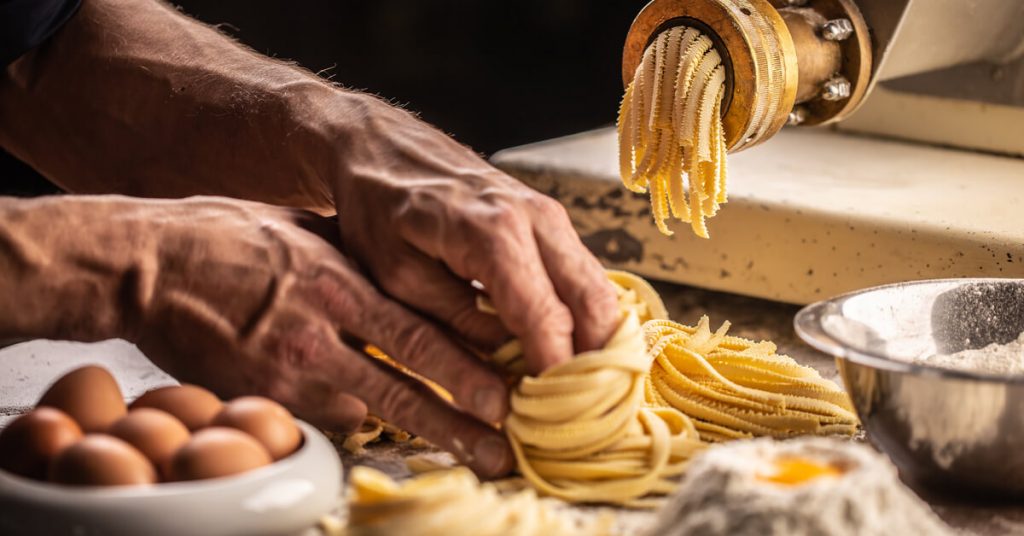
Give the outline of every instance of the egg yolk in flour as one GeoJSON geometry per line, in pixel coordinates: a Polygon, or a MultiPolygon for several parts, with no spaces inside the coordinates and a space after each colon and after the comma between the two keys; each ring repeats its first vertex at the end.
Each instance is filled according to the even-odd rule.
{"type": "Polygon", "coordinates": [[[756,478],[761,481],[784,485],[801,485],[820,478],[837,478],[842,476],[844,472],[841,468],[831,464],[803,458],[784,458],[774,460],[768,470],[757,473],[756,478]]]}

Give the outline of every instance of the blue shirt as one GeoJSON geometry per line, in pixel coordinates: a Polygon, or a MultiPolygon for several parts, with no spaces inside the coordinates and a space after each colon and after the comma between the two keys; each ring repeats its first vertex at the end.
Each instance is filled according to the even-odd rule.
{"type": "Polygon", "coordinates": [[[80,5],[81,0],[0,0],[0,68],[5,67],[30,50],[41,44],[53,34],[73,15],[80,5]]]}

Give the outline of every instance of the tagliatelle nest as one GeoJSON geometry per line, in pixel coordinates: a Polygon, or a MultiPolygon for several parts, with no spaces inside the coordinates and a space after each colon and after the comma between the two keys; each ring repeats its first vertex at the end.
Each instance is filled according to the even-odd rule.
{"type": "Polygon", "coordinates": [[[387,534],[448,535],[465,534],[501,536],[506,534],[533,535],[600,535],[609,533],[611,519],[606,516],[585,520],[573,515],[555,500],[539,498],[532,488],[503,494],[494,483],[480,483],[470,470],[463,467],[427,473],[399,483],[380,471],[362,466],[353,469],[350,476],[349,523],[343,534],[350,536],[387,534]]]}
{"type": "Polygon", "coordinates": [[[838,385],[821,377],[814,369],[799,364],[790,357],[777,354],[775,345],[764,340],[760,343],[726,335],[730,323],[724,323],[717,332],[711,332],[709,320],[705,315],[695,328],[665,320],[648,322],[644,327],[648,350],[656,357],[646,381],[646,400],[651,404],[676,408],[691,417],[702,438],[708,442],[759,436],[785,437],[803,434],[854,434],[859,422],[848,396],[838,385]]]}

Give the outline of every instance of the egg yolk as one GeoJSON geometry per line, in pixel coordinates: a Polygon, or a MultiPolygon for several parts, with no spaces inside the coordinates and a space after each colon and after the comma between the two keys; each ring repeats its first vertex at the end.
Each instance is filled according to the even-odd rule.
{"type": "Polygon", "coordinates": [[[786,458],[775,460],[768,471],[757,473],[757,480],[784,485],[800,485],[816,479],[830,477],[834,478],[842,476],[844,471],[838,467],[830,464],[801,458],[786,458]]]}

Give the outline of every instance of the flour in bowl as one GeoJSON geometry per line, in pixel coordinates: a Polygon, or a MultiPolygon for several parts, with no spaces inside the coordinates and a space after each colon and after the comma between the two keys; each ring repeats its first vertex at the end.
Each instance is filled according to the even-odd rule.
{"type": "Polygon", "coordinates": [[[914,363],[942,368],[1001,375],[1024,375],[1024,332],[1017,339],[1005,344],[994,343],[982,348],[965,350],[951,354],[938,354],[914,359],[914,363]]]}

